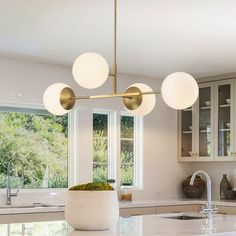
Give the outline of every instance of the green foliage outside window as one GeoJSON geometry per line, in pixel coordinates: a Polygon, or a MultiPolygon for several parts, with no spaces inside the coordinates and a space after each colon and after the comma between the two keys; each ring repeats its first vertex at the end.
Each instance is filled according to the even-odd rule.
{"type": "MultiPolygon", "coordinates": [[[[93,182],[106,182],[108,178],[108,132],[109,134],[108,127],[108,114],[99,114],[95,113],[93,116],[93,182]]],[[[120,123],[121,131],[121,139],[120,162],[121,162],[120,171],[121,183],[128,183],[133,186],[134,176],[134,142],[134,117],[130,116],[121,116],[121,125],[120,123]]]]}
{"type": "Polygon", "coordinates": [[[106,182],[108,178],[108,115],[106,114],[100,114],[94,113],[93,116],[93,181],[96,182],[106,182]]]}
{"type": "MultiPolygon", "coordinates": [[[[12,159],[21,159],[24,164],[24,180],[25,188],[65,188],[68,186],[67,167],[67,133],[68,121],[67,116],[56,117],[52,115],[39,114],[19,112],[0,112],[0,188],[6,187],[6,178],[8,162],[12,159]]],[[[13,165],[13,187],[19,187],[20,180],[16,177],[20,175],[21,166],[16,161],[13,165]]]]}

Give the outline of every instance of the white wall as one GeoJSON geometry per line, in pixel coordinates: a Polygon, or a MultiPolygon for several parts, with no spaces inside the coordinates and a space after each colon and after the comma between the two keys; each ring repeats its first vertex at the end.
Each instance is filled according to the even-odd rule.
{"type": "MultiPolygon", "coordinates": [[[[181,189],[180,191],[181,182],[186,176],[191,164],[179,164],[177,161],[177,115],[176,111],[167,107],[162,100],[161,96],[158,94],[156,107],[152,113],[144,118],[144,155],[143,159],[144,171],[144,189],[134,193],[134,199],[164,199],[177,198],[181,196],[181,189]]],[[[81,88],[73,81],[71,73],[71,68],[52,65],[27,62],[0,58],[0,79],[1,83],[0,90],[0,102],[4,102],[34,104],[42,105],[42,98],[44,90],[51,84],[55,82],[63,82],[72,86],[75,90],[77,95],[98,94],[111,92],[111,79],[105,85],[98,89],[91,91],[81,88]]],[[[78,115],[80,136],[78,143],[74,150],[78,149],[78,155],[74,170],[79,170],[79,174],[77,177],[77,182],[87,181],[92,172],[92,142],[91,135],[88,130],[91,119],[85,117],[83,112],[79,112],[78,115]]],[[[114,110],[123,110],[122,101],[118,99],[107,100],[79,101],[77,105],[86,110],[88,117],[92,107],[99,108],[104,108],[114,110]]],[[[124,76],[119,76],[118,86],[120,91],[124,91],[130,84],[137,82],[143,82],[149,85],[155,90],[160,90],[161,81],[157,80],[132,76],[124,76]]]]}

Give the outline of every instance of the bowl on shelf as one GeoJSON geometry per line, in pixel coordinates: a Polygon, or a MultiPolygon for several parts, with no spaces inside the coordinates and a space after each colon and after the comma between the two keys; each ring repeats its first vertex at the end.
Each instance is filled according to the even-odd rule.
{"type": "Polygon", "coordinates": [[[226,123],[226,127],[229,128],[230,128],[230,123],[226,123]]]}
{"type": "Polygon", "coordinates": [[[187,198],[200,198],[204,192],[205,188],[206,185],[204,180],[199,176],[197,175],[194,181],[194,184],[192,185],[190,185],[190,181],[192,176],[187,177],[182,183],[182,192],[184,193],[187,198]]]}
{"type": "Polygon", "coordinates": [[[205,105],[208,106],[210,106],[210,101],[205,101],[205,105]]]}
{"type": "Polygon", "coordinates": [[[229,104],[230,104],[230,99],[226,99],[226,103],[229,104]]]}
{"type": "Polygon", "coordinates": [[[189,126],[189,130],[192,131],[192,126],[189,126]]]}

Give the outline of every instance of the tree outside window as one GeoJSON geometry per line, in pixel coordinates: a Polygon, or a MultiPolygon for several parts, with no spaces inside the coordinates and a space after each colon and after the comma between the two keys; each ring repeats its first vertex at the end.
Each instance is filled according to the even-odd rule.
{"type": "Polygon", "coordinates": [[[108,140],[109,142],[108,135],[108,126],[109,118],[108,114],[102,114],[94,113],[93,116],[93,181],[96,182],[106,182],[108,178],[108,140]]]}
{"type": "MultiPolygon", "coordinates": [[[[26,113],[24,109],[15,108],[9,108],[6,112],[6,108],[2,108],[0,114],[0,188],[6,188],[6,183],[7,165],[11,159],[21,159],[24,165],[24,188],[68,188],[68,116],[54,116],[43,111],[35,111],[32,109],[26,113]]],[[[21,167],[18,162],[13,163],[12,184],[12,188],[21,186],[20,174],[21,167]]]]}

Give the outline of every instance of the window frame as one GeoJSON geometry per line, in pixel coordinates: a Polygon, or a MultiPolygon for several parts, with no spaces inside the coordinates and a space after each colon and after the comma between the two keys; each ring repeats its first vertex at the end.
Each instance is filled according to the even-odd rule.
{"type": "MultiPolygon", "coordinates": [[[[72,116],[69,112],[68,117],[68,124],[67,155],[67,179],[68,187],[64,188],[23,188],[19,190],[23,193],[40,193],[49,192],[49,194],[53,196],[65,191],[69,190],[68,189],[71,185],[71,172],[73,161],[73,157],[72,153],[70,149],[71,145],[71,130],[73,129],[71,121],[72,120],[72,116]]],[[[23,103],[0,102],[0,112],[23,112],[31,114],[35,113],[35,114],[39,113],[47,115],[53,115],[47,111],[43,105],[39,105],[23,103]]],[[[0,193],[6,192],[5,188],[0,188],[0,193]]]]}
{"type": "MultiPolygon", "coordinates": [[[[141,116],[134,116],[130,114],[126,111],[121,111],[120,114],[120,119],[122,115],[123,116],[127,116],[134,117],[134,135],[133,139],[134,143],[134,160],[133,164],[134,166],[133,185],[129,187],[131,188],[134,189],[142,189],[143,187],[143,173],[142,169],[143,165],[143,117],[141,116]]],[[[121,165],[120,158],[119,159],[119,170],[120,168],[120,163],[121,165]]],[[[119,136],[119,142],[121,142],[121,136],[119,136]]],[[[119,122],[119,126],[120,124],[122,122],[119,122]]],[[[121,130],[121,127],[118,128],[121,130]]],[[[122,187],[122,185],[119,186],[122,187]]]]}
{"type": "Polygon", "coordinates": [[[133,161],[134,166],[133,185],[129,187],[135,190],[139,190],[143,188],[143,170],[142,172],[143,163],[143,117],[139,116],[134,116],[125,111],[121,111],[119,112],[112,110],[97,109],[93,109],[93,114],[108,114],[108,179],[115,179],[117,184],[117,188],[119,189],[123,186],[119,184],[121,180],[120,175],[120,166],[121,162],[120,157],[120,146],[121,141],[120,132],[120,126],[121,116],[129,116],[134,117],[134,163],[133,161]]]}
{"type": "Polygon", "coordinates": [[[107,151],[108,155],[107,160],[107,174],[108,174],[107,178],[110,179],[116,179],[116,164],[115,159],[116,161],[116,156],[115,149],[116,151],[115,144],[115,138],[116,132],[115,127],[116,119],[115,112],[110,110],[98,109],[93,109],[93,114],[103,114],[107,115],[108,119],[107,126],[107,151]]]}

